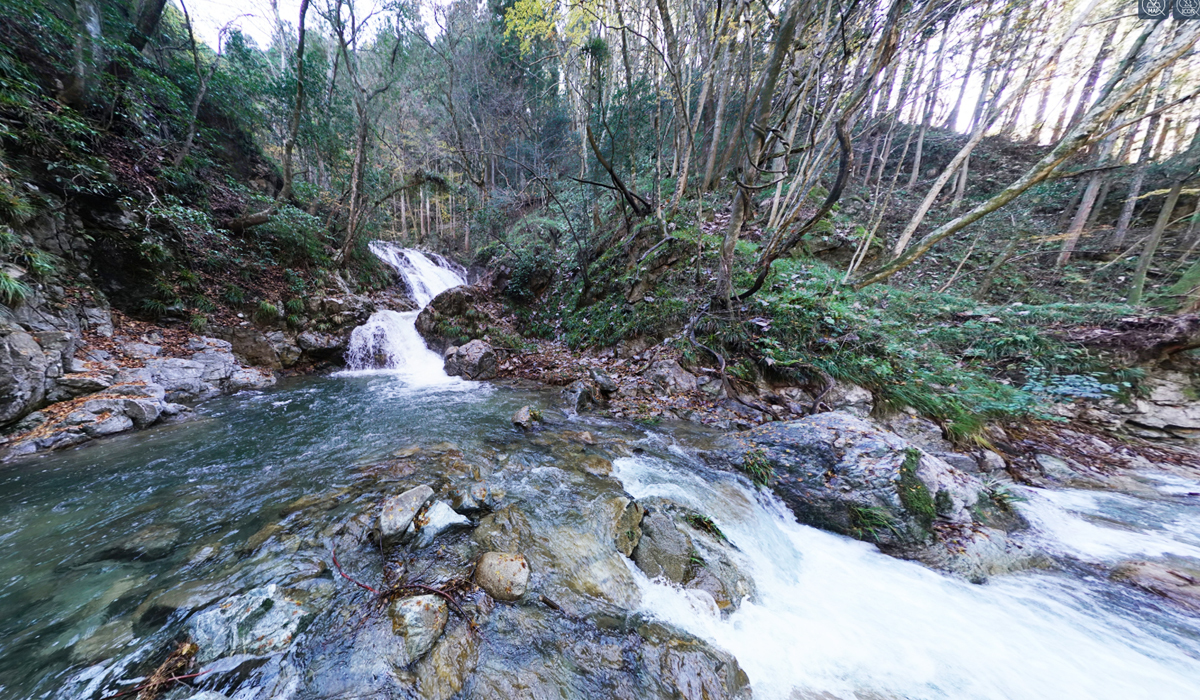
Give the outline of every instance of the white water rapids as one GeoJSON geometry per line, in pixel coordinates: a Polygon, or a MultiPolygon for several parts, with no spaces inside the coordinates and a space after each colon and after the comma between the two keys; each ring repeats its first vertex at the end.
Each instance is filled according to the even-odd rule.
{"type": "MultiPolygon", "coordinates": [[[[1200,697],[1200,622],[1148,596],[1106,581],[1093,565],[1135,557],[1181,556],[1200,559],[1200,521],[1193,507],[1102,492],[1025,490],[1029,501],[1022,506],[1044,551],[1078,564],[1080,570],[1027,572],[995,577],[985,585],[973,585],[880,553],[873,545],[799,525],[781,501],[731,481],[710,481],[683,467],[645,456],[616,460],[613,473],[635,499],[663,496],[710,516],[742,554],[741,568],[755,580],[757,595],[723,618],[708,595],[649,580],[631,565],[643,589],[641,612],[690,632],[732,653],[749,676],[756,700],[1152,700],[1194,700],[1200,697]]],[[[353,333],[347,364],[352,371],[386,371],[400,375],[405,386],[479,386],[444,375],[441,357],[427,348],[414,327],[417,312],[379,311],[353,333]]],[[[404,277],[417,304],[424,307],[437,293],[466,282],[451,262],[378,241],[370,249],[404,277]]],[[[1200,485],[1163,483],[1159,494],[1200,490],[1200,485]]]]}
{"type": "Polygon", "coordinates": [[[732,653],[749,676],[756,700],[818,700],[968,699],[1193,700],[1200,696],[1200,649],[1195,618],[1160,610],[1155,620],[1113,605],[1111,584],[1062,574],[1031,572],[998,577],[985,585],[973,585],[879,553],[874,546],[797,524],[786,507],[772,496],[757,494],[735,484],[712,482],[659,460],[637,457],[615,461],[615,474],[633,497],[663,496],[709,515],[745,557],[742,564],[757,584],[757,597],[723,620],[703,593],[687,591],[639,576],[643,586],[643,612],[684,629],[732,653]]]}
{"type": "Polygon", "coordinates": [[[403,248],[387,242],[373,241],[370,245],[371,251],[403,277],[417,306],[417,311],[400,312],[389,310],[376,311],[365,324],[353,330],[345,358],[349,373],[384,370],[400,374],[408,386],[435,386],[461,383],[460,379],[448,377],[443,370],[443,358],[428,348],[415,327],[416,318],[422,308],[443,291],[466,283],[463,270],[440,256],[403,248]]]}

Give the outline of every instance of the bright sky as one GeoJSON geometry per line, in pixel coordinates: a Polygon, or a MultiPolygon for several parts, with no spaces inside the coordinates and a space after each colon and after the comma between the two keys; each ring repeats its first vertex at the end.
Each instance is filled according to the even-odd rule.
{"type": "MultiPolygon", "coordinates": [[[[235,21],[244,34],[254,39],[262,49],[270,44],[274,32],[275,22],[270,0],[185,0],[198,36],[215,49],[220,29],[231,21],[235,21]]],[[[293,27],[297,24],[300,0],[276,0],[280,17],[285,24],[293,27]]],[[[369,13],[379,4],[379,0],[353,0],[360,16],[369,13]]],[[[310,0],[308,23],[310,27],[315,24],[317,11],[323,7],[323,0],[310,0]]],[[[428,9],[423,7],[422,14],[428,20],[428,9]]],[[[177,6],[180,0],[172,0],[177,6]]]]}

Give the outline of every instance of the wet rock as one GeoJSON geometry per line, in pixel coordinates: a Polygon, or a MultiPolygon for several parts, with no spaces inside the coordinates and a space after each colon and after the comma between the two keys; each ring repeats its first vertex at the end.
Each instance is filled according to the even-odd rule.
{"type": "Polygon", "coordinates": [[[526,405],[517,410],[511,417],[511,421],[513,425],[524,430],[532,430],[534,422],[532,410],[530,406],[526,405]]]}
{"type": "Polygon", "coordinates": [[[565,387],[562,391],[561,396],[564,406],[569,413],[578,414],[584,412],[595,402],[590,387],[582,381],[578,380],[565,387]]]}
{"type": "Polygon", "coordinates": [[[484,548],[498,552],[515,553],[522,551],[533,539],[532,530],[528,519],[523,512],[514,505],[509,505],[481,519],[478,525],[472,534],[472,538],[484,548]]]}
{"type": "Polygon", "coordinates": [[[229,700],[228,696],[218,692],[209,690],[204,690],[192,695],[188,696],[187,700],[229,700]]]}
{"type": "Polygon", "coordinates": [[[475,330],[472,315],[479,315],[475,308],[482,300],[477,291],[473,288],[460,286],[447,290],[436,297],[420,312],[415,322],[415,327],[430,347],[445,354],[446,349],[453,345],[450,338],[442,334],[443,329],[452,328],[467,332],[475,330]]]}
{"type": "Polygon", "coordinates": [[[497,505],[504,495],[503,490],[483,483],[474,483],[472,484],[460,484],[450,487],[447,494],[451,506],[455,512],[465,514],[474,514],[495,509],[497,505]]]}
{"type": "MultiPolygon", "coordinates": [[[[829,412],[794,421],[767,424],[739,434],[735,460],[742,470],[762,475],[765,469],[773,470],[772,488],[791,509],[799,522],[874,542],[885,552],[916,559],[933,544],[944,544],[939,533],[950,532],[955,537],[969,537],[974,523],[973,508],[986,498],[981,481],[916,448],[900,437],[844,412],[829,412]]],[[[940,552],[936,559],[945,560],[940,552]]]]}
{"type": "Polygon", "coordinates": [[[642,648],[641,659],[650,675],[658,685],[664,697],[680,698],[684,700],[748,700],[752,696],[748,677],[731,654],[712,647],[699,640],[674,633],[660,624],[643,625],[637,632],[649,642],[642,648]]]}
{"type": "Polygon", "coordinates": [[[241,366],[229,349],[230,343],[218,339],[202,337],[194,341],[188,348],[195,350],[190,359],[178,358],[156,358],[147,360],[142,368],[126,368],[117,373],[115,381],[119,383],[136,383],[155,384],[165,388],[167,400],[172,402],[202,400],[222,394],[251,389],[260,389],[275,384],[275,376],[268,371],[241,366]]]}
{"type": "Polygon", "coordinates": [[[381,536],[385,542],[398,538],[409,528],[420,509],[434,497],[434,490],[427,485],[421,485],[396,496],[390,497],[384,500],[380,507],[379,516],[379,526],[381,536]]]}
{"type": "Polygon", "coordinates": [[[148,599],[134,611],[133,619],[138,631],[158,629],[171,615],[181,611],[187,613],[198,610],[231,593],[226,582],[193,581],[174,586],[148,599]]]}
{"type": "Polygon", "coordinates": [[[394,633],[403,637],[406,654],[411,663],[425,655],[441,635],[449,618],[449,610],[445,601],[437,595],[423,595],[396,600],[389,606],[388,613],[392,621],[394,633]]]}
{"type": "Polygon", "coordinates": [[[663,578],[678,584],[684,583],[689,576],[692,545],[690,538],[677,527],[675,521],[667,514],[658,509],[645,514],[641,522],[642,537],[632,553],[632,558],[639,568],[650,578],[663,578]]]}
{"type": "Polygon", "coordinates": [[[448,376],[461,376],[465,379],[479,381],[494,379],[497,375],[497,360],[495,352],[489,344],[479,339],[471,341],[460,347],[449,347],[444,354],[444,370],[448,376]]]}
{"type": "Polygon", "coordinates": [[[449,505],[442,501],[436,501],[415,518],[413,523],[417,530],[417,536],[416,547],[421,548],[429,546],[440,534],[455,529],[471,528],[470,520],[457,512],[449,505]]]}
{"type": "Polygon", "coordinates": [[[599,476],[609,476],[612,471],[612,462],[606,458],[595,455],[586,455],[579,459],[579,466],[586,472],[599,476]]]}
{"type": "Polygon", "coordinates": [[[475,582],[496,600],[515,601],[525,594],[531,571],[523,555],[498,552],[488,552],[481,556],[476,567],[475,582]]]}
{"type": "Polygon", "coordinates": [[[693,391],[697,389],[696,377],[682,368],[675,360],[659,360],[652,363],[645,373],[644,376],[660,395],[672,396],[693,391]]]}
{"type": "Polygon", "coordinates": [[[631,556],[640,543],[643,534],[641,524],[646,512],[645,508],[636,502],[624,497],[619,497],[614,501],[619,510],[619,514],[614,523],[614,542],[618,551],[627,556],[631,556]]]}
{"type": "Polygon", "coordinates": [[[415,669],[419,694],[428,700],[449,700],[463,690],[471,674],[475,671],[479,658],[477,635],[471,632],[470,627],[464,622],[460,622],[442,637],[428,654],[417,663],[415,669]]]}
{"type": "Polygon", "coordinates": [[[1177,604],[1195,611],[1200,611],[1200,570],[1154,562],[1140,561],[1130,561],[1122,564],[1112,572],[1111,577],[1115,580],[1126,582],[1136,587],[1169,600],[1177,604]]]}
{"type": "Polygon", "coordinates": [[[244,594],[231,597],[191,617],[186,624],[189,636],[200,648],[196,658],[198,662],[204,663],[232,653],[243,653],[259,655],[283,649],[290,643],[308,614],[297,602],[283,594],[274,583],[244,594]]]}
{"type": "Polygon", "coordinates": [[[137,532],[110,548],[103,551],[97,558],[101,559],[150,561],[163,558],[172,552],[181,538],[180,529],[166,525],[152,525],[137,532]]]}

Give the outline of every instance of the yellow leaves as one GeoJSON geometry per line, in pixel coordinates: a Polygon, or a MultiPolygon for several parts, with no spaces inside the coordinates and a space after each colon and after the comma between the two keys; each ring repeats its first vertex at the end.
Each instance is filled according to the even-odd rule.
{"type": "Polygon", "coordinates": [[[505,36],[519,38],[521,53],[525,55],[531,52],[536,41],[563,41],[569,46],[581,46],[591,33],[589,24],[603,18],[605,10],[600,0],[584,0],[561,3],[556,0],[518,0],[515,4],[505,12],[505,36]]]}

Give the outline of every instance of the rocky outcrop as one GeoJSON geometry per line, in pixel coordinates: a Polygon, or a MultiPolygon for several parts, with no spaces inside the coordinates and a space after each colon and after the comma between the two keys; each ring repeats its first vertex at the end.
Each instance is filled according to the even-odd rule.
{"type": "Polygon", "coordinates": [[[54,393],[59,380],[73,371],[76,336],[65,331],[27,331],[17,324],[0,324],[0,426],[11,423],[48,402],[54,393]]]}
{"type": "Polygon", "coordinates": [[[415,322],[415,326],[428,345],[436,351],[444,353],[450,347],[467,343],[471,340],[482,338],[489,328],[489,318],[477,308],[483,303],[485,297],[481,291],[471,287],[460,286],[446,290],[433,299],[420,313],[415,322]]]}
{"type": "Polygon", "coordinates": [[[497,378],[497,360],[496,353],[489,344],[481,340],[472,340],[461,347],[452,346],[446,349],[444,355],[444,372],[450,376],[460,376],[467,380],[482,381],[497,378]]]}
{"type": "Polygon", "coordinates": [[[152,425],[165,418],[176,416],[191,409],[167,400],[165,389],[155,384],[116,384],[101,392],[68,402],[57,404],[43,412],[35,412],[16,425],[14,431],[3,444],[0,461],[31,454],[74,446],[96,438],[152,425]]]}
{"type": "Polygon", "coordinates": [[[632,560],[648,577],[662,579],[695,591],[707,593],[713,607],[727,613],[737,609],[743,600],[754,595],[755,587],[753,580],[742,572],[737,562],[738,554],[710,519],[662,497],[642,500],[637,506],[645,515],[640,524],[641,537],[632,551],[632,560]]]}
{"type": "Polygon", "coordinates": [[[196,401],[243,390],[264,388],[275,384],[275,375],[261,369],[242,366],[234,356],[229,342],[212,338],[200,337],[191,340],[187,347],[194,353],[188,358],[162,358],[148,359],[141,368],[122,369],[116,375],[116,381],[124,383],[139,382],[161,386],[166,392],[166,398],[171,401],[196,401]]]}
{"type": "MultiPolygon", "coordinates": [[[[830,412],[795,421],[766,424],[735,436],[739,445],[732,456],[736,465],[757,481],[766,482],[789,507],[799,522],[876,543],[883,551],[900,557],[918,559],[976,580],[1034,563],[1032,557],[1002,531],[987,525],[1003,519],[986,517],[990,511],[1008,508],[1006,503],[993,501],[982,481],[925,452],[904,439],[869,422],[844,413],[830,412]]],[[[1020,522],[1015,515],[1008,522],[1020,522]]]]}

